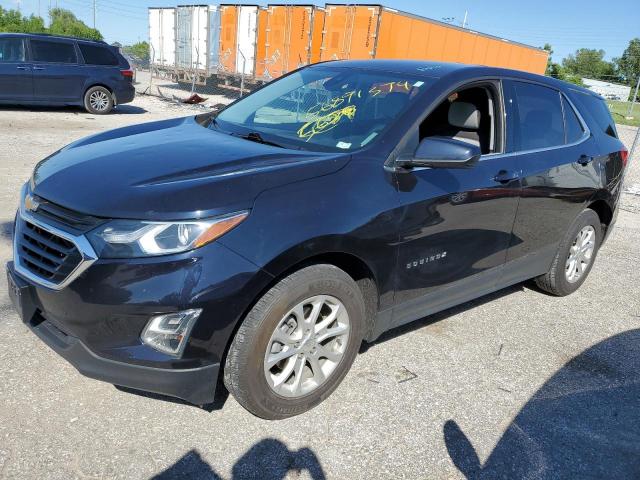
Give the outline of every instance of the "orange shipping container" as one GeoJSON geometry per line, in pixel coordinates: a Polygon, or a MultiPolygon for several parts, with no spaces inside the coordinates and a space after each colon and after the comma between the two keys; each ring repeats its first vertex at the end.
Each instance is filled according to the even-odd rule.
{"type": "Polygon", "coordinates": [[[543,74],[546,68],[548,53],[544,50],[504,39],[492,36],[381,6],[361,5],[327,5],[323,41],[321,52],[321,60],[341,59],[410,59],[465,63],[509,68],[543,74]]]}
{"type": "Polygon", "coordinates": [[[234,73],[236,68],[237,44],[238,10],[238,6],[234,5],[220,5],[220,26],[221,30],[220,39],[220,52],[219,59],[221,70],[226,73],[234,73]]]}
{"type": "Polygon", "coordinates": [[[321,38],[322,24],[317,28],[318,14],[322,23],[324,10],[316,8],[312,5],[270,5],[268,7],[266,54],[263,77],[268,78],[275,78],[312,62],[314,38],[314,31],[316,36],[316,47],[319,53],[321,38]]]}

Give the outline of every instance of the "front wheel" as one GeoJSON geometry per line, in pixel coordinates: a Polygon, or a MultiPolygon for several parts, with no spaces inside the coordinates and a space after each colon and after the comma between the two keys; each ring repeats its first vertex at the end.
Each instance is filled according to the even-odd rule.
{"type": "Polygon", "coordinates": [[[365,319],[365,306],[359,287],[349,275],[333,265],[314,265],[302,269],[281,280],[258,301],[242,323],[229,349],[224,369],[224,384],[242,406],[257,416],[268,419],[280,419],[296,415],[309,410],[324,400],[335,390],[350,368],[361,344],[365,319]]]}
{"type": "Polygon", "coordinates": [[[90,113],[98,115],[110,113],[114,106],[114,102],[112,94],[107,88],[100,86],[96,86],[87,90],[84,99],[84,105],[86,110],[90,113]]]}
{"type": "Polygon", "coordinates": [[[566,296],[577,290],[584,282],[592,267],[602,239],[602,229],[599,217],[592,209],[586,209],[576,218],[561,242],[549,272],[535,279],[536,284],[543,290],[557,296],[566,296]]]}

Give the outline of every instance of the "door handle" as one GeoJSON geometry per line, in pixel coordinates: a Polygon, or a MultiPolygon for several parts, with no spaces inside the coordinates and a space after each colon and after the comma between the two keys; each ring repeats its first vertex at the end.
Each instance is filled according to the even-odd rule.
{"type": "Polygon", "coordinates": [[[577,161],[578,164],[585,166],[592,162],[594,159],[594,157],[586,155],[582,154],[577,161]]]}
{"type": "Polygon", "coordinates": [[[21,65],[16,67],[18,68],[16,69],[21,70],[28,70],[30,67],[29,66],[21,65]]]}
{"type": "Polygon", "coordinates": [[[37,71],[45,70],[45,68],[43,67],[34,66],[33,69],[34,70],[39,70],[37,71]]]}
{"type": "Polygon", "coordinates": [[[501,170],[493,178],[494,181],[500,183],[507,183],[511,181],[515,180],[519,178],[519,174],[517,171],[513,171],[501,170]]]}

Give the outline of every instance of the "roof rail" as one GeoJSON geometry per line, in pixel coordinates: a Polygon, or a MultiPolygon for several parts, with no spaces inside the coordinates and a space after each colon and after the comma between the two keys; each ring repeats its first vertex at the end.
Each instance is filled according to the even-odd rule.
{"type": "Polygon", "coordinates": [[[45,33],[34,33],[12,32],[2,32],[5,33],[11,33],[19,35],[27,35],[36,37],[40,36],[45,37],[56,38],[77,40],[98,43],[105,44],[109,45],[103,40],[97,40],[79,37],[64,35],[45,33]]]}

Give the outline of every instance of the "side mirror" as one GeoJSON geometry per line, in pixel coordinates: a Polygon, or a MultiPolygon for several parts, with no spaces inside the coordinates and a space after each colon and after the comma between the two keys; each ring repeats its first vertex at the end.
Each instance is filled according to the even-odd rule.
{"type": "Polygon", "coordinates": [[[398,160],[397,165],[404,168],[424,167],[437,168],[470,168],[478,161],[481,155],[481,151],[479,147],[465,142],[446,137],[429,137],[422,140],[418,146],[413,158],[404,160],[398,160]]]}

